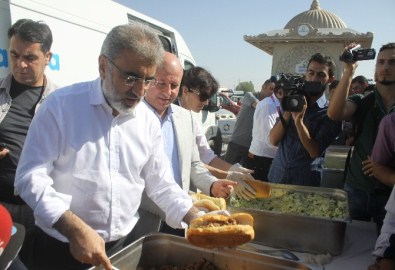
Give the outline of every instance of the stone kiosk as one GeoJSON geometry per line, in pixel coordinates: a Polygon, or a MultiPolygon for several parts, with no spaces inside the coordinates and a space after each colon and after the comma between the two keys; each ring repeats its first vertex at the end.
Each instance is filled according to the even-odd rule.
{"type": "Polygon", "coordinates": [[[313,0],[310,9],[297,15],[288,22],[282,30],[274,30],[254,36],[244,36],[244,40],[267,53],[273,57],[271,74],[285,73],[300,74],[304,74],[307,67],[307,62],[310,56],[317,52],[321,52],[333,58],[337,68],[335,76],[340,79],[342,73],[341,63],[339,60],[340,53],[346,44],[353,42],[361,44],[363,48],[371,48],[374,33],[368,32],[365,35],[347,27],[345,22],[336,15],[328,11],[321,9],[318,0],[313,0]]]}

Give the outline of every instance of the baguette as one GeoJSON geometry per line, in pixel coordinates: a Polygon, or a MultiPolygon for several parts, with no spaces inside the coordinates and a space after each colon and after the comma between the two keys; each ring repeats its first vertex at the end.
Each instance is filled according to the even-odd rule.
{"type": "Polygon", "coordinates": [[[217,198],[206,195],[202,193],[192,193],[190,196],[196,200],[194,204],[197,207],[202,207],[207,209],[210,211],[222,210],[226,210],[226,202],[224,198],[217,198]]]}
{"type": "Polygon", "coordinates": [[[253,218],[252,216],[246,213],[236,213],[230,216],[210,214],[208,214],[195,219],[191,223],[186,233],[187,240],[193,245],[206,248],[217,248],[238,246],[246,243],[254,239],[253,218]]]}

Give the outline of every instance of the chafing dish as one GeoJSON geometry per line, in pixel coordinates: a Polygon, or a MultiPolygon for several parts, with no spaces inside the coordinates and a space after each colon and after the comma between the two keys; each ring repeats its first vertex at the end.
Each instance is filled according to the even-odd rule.
{"type": "Polygon", "coordinates": [[[228,204],[228,209],[230,213],[243,212],[251,214],[254,218],[254,222],[255,238],[252,243],[266,246],[316,254],[324,254],[329,253],[332,255],[337,255],[341,254],[344,244],[346,226],[349,221],[347,198],[347,193],[339,189],[290,185],[272,184],[272,190],[277,189],[285,191],[294,191],[311,193],[324,194],[331,196],[339,200],[345,200],[347,208],[345,219],[335,219],[315,217],[304,216],[286,213],[275,212],[264,210],[257,210],[242,208],[235,208],[228,204]]]}
{"type": "MultiPolygon", "coordinates": [[[[182,266],[193,263],[203,258],[211,262],[220,270],[259,270],[263,269],[268,270],[289,270],[294,269],[307,270],[312,269],[304,265],[293,261],[291,261],[277,258],[249,251],[232,248],[222,249],[206,249],[193,246],[187,242],[185,238],[167,234],[159,233],[155,233],[143,237],[128,246],[117,253],[110,257],[111,263],[116,267],[122,270],[150,270],[159,269],[159,266],[168,265],[182,266]]],[[[90,269],[104,269],[101,267],[94,267],[90,269]]]]}

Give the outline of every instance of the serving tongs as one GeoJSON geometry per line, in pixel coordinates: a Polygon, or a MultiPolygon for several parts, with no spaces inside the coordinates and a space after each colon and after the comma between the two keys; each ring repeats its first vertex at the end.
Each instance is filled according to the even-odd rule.
{"type": "Polygon", "coordinates": [[[244,181],[255,190],[255,197],[258,198],[268,198],[270,197],[272,192],[272,188],[270,184],[266,182],[259,180],[250,180],[248,179],[244,181]]]}

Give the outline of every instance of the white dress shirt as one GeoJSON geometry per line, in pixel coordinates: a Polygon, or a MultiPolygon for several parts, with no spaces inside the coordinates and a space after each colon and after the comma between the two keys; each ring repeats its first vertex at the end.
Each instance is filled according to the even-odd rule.
{"type": "Polygon", "coordinates": [[[145,105],[138,104],[132,114],[123,114],[113,117],[112,110],[106,102],[101,90],[101,79],[95,81],[76,84],[60,89],[46,99],[31,124],[22,153],[16,175],[15,185],[18,192],[34,211],[37,225],[54,238],[67,242],[66,238],[52,227],[64,212],[69,209],[99,233],[106,242],[116,240],[128,234],[139,219],[137,212],[144,187],[148,196],[167,213],[166,221],[170,226],[181,227],[183,218],[192,205],[191,199],[176,183],[172,177],[169,162],[164,151],[160,127],[158,121],[145,105]]]}
{"type": "Polygon", "coordinates": [[[277,147],[270,144],[269,137],[270,131],[274,126],[279,115],[280,103],[274,94],[270,95],[272,96],[267,97],[260,101],[258,103],[255,110],[253,119],[252,140],[249,150],[249,152],[257,156],[272,158],[276,155],[277,147]]]}
{"type": "Polygon", "coordinates": [[[201,121],[198,120],[201,116],[200,114],[193,112],[192,113],[194,117],[194,121],[196,129],[195,128],[196,134],[196,141],[198,148],[200,159],[203,163],[208,164],[217,156],[211,148],[208,142],[202,127],[201,121]]]}

